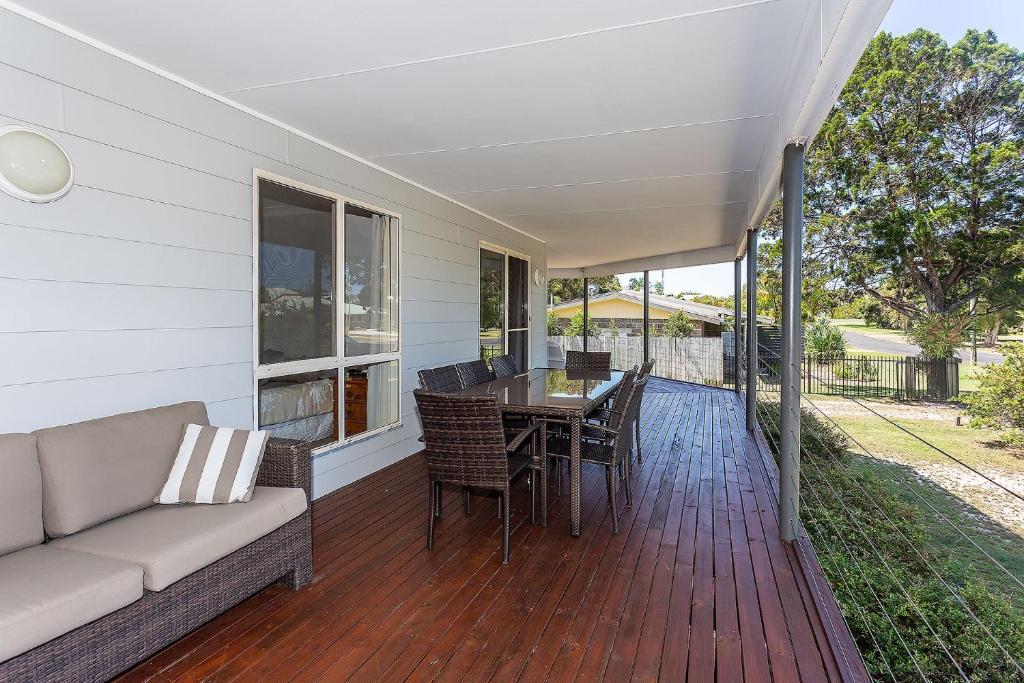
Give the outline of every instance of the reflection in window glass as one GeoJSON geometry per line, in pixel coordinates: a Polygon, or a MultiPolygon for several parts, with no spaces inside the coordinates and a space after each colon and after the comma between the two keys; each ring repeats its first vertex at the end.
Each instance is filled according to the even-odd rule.
{"type": "Polygon", "coordinates": [[[334,211],[335,204],[333,200],[264,180],[259,180],[259,362],[264,365],[307,359],[335,356],[334,264],[335,260],[334,211]]]}
{"type": "Polygon", "coordinates": [[[396,360],[381,363],[355,366],[345,368],[345,436],[349,437],[399,422],[399,365],[396,360]]]}
{"type": "Polygon", "coordinates": [[[395,218],[350,205],[345,206],[345,352],[348,357],[398,351],[398,222],[395,218]]]}
{"type": "Polygon", "coordinates": [[[505,255],[481,248],[480,253],[480,335],[481,358],[486,360],[504,353],[505,299],[505,255]]]}
{"type": "Polygon", "coordinates": [[[338,407],[337,394],[338,370],[328,370],[320,372],[291,375],[261,380],[259,384],[259,428],[269,432],[274,437],[309,441],[313,447],[338,441],[338,407]]]}

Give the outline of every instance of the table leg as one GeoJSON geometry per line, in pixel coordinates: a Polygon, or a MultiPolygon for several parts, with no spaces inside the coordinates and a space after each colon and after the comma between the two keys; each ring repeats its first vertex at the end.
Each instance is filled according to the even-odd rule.
{"type": "Polygon", "coordinates": [[[570,420],[570,530],[572,535],[579,537],[581,529],[580,497],[581,481],[581,431],[582,417],[570,420]]]}

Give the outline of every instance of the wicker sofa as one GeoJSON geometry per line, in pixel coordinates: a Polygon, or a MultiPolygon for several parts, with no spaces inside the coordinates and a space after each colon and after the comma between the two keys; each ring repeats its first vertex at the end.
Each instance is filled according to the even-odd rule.
{"type": "Polygon", "coordinates": [[[309,447],[299,442],[270,439],[251,502],[226,505],[155,506],[152,501],[170,470],[185,423],[209,424],[203,403],[189,402],[22,434],[0,435],[0,657],[0,681],[102,681],[117,675],[267,586],[279,581],[298,589],[312,580],[309,497],[311,484],[309,447]]]}

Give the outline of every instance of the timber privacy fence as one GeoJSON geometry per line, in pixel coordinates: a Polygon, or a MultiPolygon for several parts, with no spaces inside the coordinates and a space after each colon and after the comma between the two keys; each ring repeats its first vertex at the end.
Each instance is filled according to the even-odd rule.
{"type": "MultiPolygon", "coordinates": [[[[652,374],[658,377],[713,386],[723,386],[723,339],[715,337],[653,337],[649,338],[650,358],[656,362],[652,374]]],[[[643,363],[643,341],[641,337],[625,337],[600,336],[588,338],[587,351],[602,351],[612,353],[611,367],[617,369],[628,369],[643,363]]],[[[583,351],[583,336],[549,336],[548,340],[549,346],[557,346],[563,359],[567,350],[583,351]]]]}

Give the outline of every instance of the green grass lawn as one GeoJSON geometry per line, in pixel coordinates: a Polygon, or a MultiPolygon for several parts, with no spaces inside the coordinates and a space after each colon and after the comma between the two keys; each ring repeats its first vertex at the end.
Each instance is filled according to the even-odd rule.
{"type": "Polygon", "coordinates": [[[913,479],[887,465],[876,460],[862,459],[853,466],[860,470],[868,472],[884,481],[889,481],[899,497],[918,510],[920,520],[926,529],[931,543],[936,548],[950,549],[957,558],[974,569],[979,577],[999,587],[1024,609],[1024,590],[1006,575],[1007,571],[1018,577],[1024,577],[1024,539],[1012,531],[978,511],[974,506],[946,490],[931,483],[913,479]]]}
{"type": "Polygon", "coordinates": [[[961,362],[959,365],[959,374],[960,388],[961,392],[974,392],[978,390],[980,386],[980,377],[986,366],[982,364],[974,365],[968,362],[961,362]]]}
{"type": "MultiPolygon", "coordinates": [[[[1024,591],[986,556],[986,552],[1016,576],[1024,577],[1024,510],[1020,501],[982,480],[965,468],[906,433],[844,399],[811,398],[817,405],[864,447],[852,445],[854,453],[868,452],[877,459],[860,459],[857,465],[892,483],[893,490],[917,509],[936,547],[948,547],[975,566],[981,576],[999,585],[1024,607],[1024,591]],[[960,528],[959,532],[947,519],[960,528]]],[[[931,420],[889,415],[895,422],[1012,489],[1024,494],[1024,454],[999,445],[992,431],[966,426],[955,426],[955,409],[943,406],[931,410],[931,420]]],[[[908,408],[881,401],[863,401],[883,414],[908,408]]]]}
{"type": "Polygon", "coordinates": [[[909,343],[904,333],[899,330],[893,330],[881,328],[867,324],[863,319],[833,319],[832,324],[841,329],[877,338],[909,343]]]}

